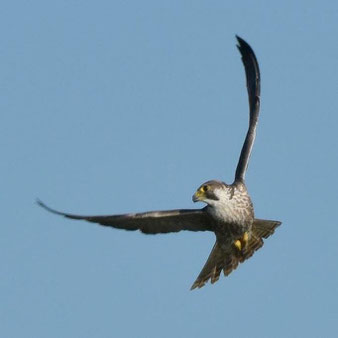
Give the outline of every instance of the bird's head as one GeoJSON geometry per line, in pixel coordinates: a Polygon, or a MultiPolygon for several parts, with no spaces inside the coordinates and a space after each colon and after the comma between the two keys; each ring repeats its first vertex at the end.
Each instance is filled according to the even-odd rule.
{"type": "Polygon", "coordinates": [[[199,187],[195,193],[192,198],[193,202],[197,202],[199,201],[207,203],[208,205],[213,206],[219,203],[219,201],[226,201],[232,198],[233,191],[232,187],[220,181],[215,180],[211,180],[204,183],[199,187]]]}

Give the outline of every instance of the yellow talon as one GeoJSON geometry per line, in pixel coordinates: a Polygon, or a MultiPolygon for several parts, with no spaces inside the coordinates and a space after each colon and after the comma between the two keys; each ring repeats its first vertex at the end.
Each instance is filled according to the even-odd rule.
{"type": "Polygon", "coordinates": [[[240,252],[242,248],[241,240],[240,242],[240,240],[236,240],[234,243],[234,244],[237,248],[240,252]]]}
{"type": "Polygon", "coordinates": [[[240,239],[235,241],[234,244],[239,251],[241,251],[247,244],[249,240],[249,236],[248,232],[246,232],[242,235],[244,236],[240,239]]]}

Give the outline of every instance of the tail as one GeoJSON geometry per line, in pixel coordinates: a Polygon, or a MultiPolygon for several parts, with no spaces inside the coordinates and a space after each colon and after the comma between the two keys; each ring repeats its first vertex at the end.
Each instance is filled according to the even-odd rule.
{"type": "Polygon", "coordinates": [[[279,221],[267,220],[259,219],[255,219],[253,223],[252,230],[253,233],[262,238],[267,238],[273,234],[275,230],[282,223],[279,221]]]}
{"type": "Polygon", "coordinates": [[[282,222],[266,220],[255,219],[253,224],[252,231],[248,242],[241,252],[235,247],[234,243],[228,242],[224,242],[218,239],[217,240],[202,270],[190,290],[203,287],[210,278],[212,284],[218,281],[221,271],[223,270],[225,276],[228,276],[232,271],[236,269],[239,264],[251,257],[254,253],[264,245],[263,238],[267,238],[274,233],[275,230],[282,222]]]}
{"type": "Polygon", "coordinates": [[[262,247],[264,243],[263,238],[265,239],[272,235],[277,227],[282,223],[278,221],[254,219],[251,235],[247,246],[243,249],[241,258],[240,262],[243,262],[252,256],[254,253],[256,251],[262,247]]]}

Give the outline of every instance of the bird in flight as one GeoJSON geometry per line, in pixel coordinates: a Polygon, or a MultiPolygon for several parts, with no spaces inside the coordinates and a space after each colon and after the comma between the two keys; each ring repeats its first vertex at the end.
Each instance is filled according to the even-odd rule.
{"type": "Polygon", "coordinates": [[[241,38],[236,36],[238,42],[237,46],[241,55],[245,70],[248,95],[249,99],[249,126],[236,169],[234,182],[229,184],[216,180],[211,180],[202,184],[193,195],[193,202],[203,202],[207,205],[201,209],[184,209],[115,215],[85,216],[61,212],[49,207],[38,199],[37,203],[50,212],[72,219],[81,220],[100,224],[104,226],[133,231],[138,230],[145,234],[160,234],[178,232],[183,230],[192,231],[210,231],[215,233],[216,241],[212,250],[202,270],[190,289],[202,288],[209,279],[212,284],[218,280],[222,271],[226,277],[241,263],[251,257],[257,250],[263,246],[263,240],[271,235],[282,222],[255,218],[253,205],[245,184],[245,176],[255,137],[260,105],[260,73],[258,63],[252,48],[241,38]]]}

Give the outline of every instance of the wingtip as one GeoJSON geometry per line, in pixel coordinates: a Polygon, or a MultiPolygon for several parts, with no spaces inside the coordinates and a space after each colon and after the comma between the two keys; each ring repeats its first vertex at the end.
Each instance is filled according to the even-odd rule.
{"type": "Polygon", "coordinates": [[[275,228],[279,227],[282,223],[281,221],[274,221],[275,223],[275,228]]]}
{"type": "Polygon", "coordinates": [[[191,287],[190,290],[191,291],[197,288],[198,287],[198,283],[196,283],[196,280],[191,287]]]}
{"type": "Polygon", "coordinates": [[[190,289],[191,291],[198,288],[199,289],[203,287],[206,283],[206,281],[200,281],[196,280],[193,284],[190,289]]]}
{"type": "Polygon", "coordinates": [[[253,52],[251,47],[244,39],[237,35],[236,34],[236,38],[238,42],[237,47],[240,51],[243,49],[247,49],[253,52]]]}
{"type": "Polygon", "coordinates": [[[199,288],[203,287],[198,285],[198,284],[195,283],[191,286],[190,291],[192,291],[198,288],[199,288]]]}
{"type": "Polygon", "coordinates": [[[240,43],[242,42],[240,41],[244,41],[240,36],[236,34],[235,36],[239,44],[240,43]]]}
{"type": "Polygon", "coordinates": [[[37,197],[35,201],[37,205],[47,210],[51,209],[50,208],[38,198],[37,197]]]}
{"type": "Polygon", "coordinates": [[[36,198],[35,201],[35,203],[41,207],[45,207],[45,204],[38,198],[36,198]]]}
{"type": "Polygon", "coordinates": [[[64,214],[60,212],[49,207],[38,198],[36,198],[36,201],[37,205],[41,207],[47,211],[55,214],[64,216],[64,214]]]}

